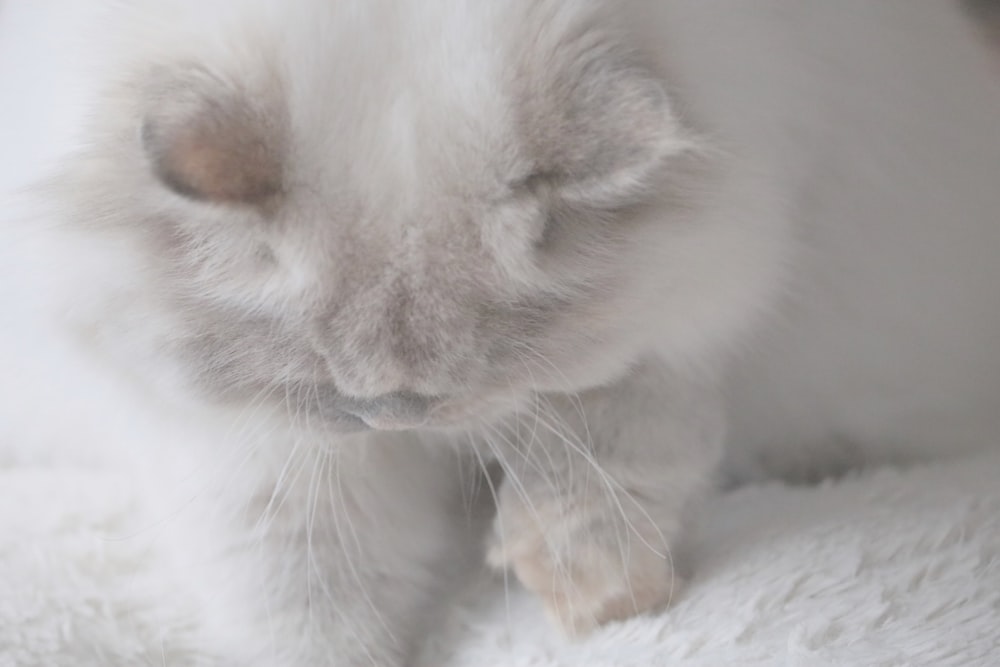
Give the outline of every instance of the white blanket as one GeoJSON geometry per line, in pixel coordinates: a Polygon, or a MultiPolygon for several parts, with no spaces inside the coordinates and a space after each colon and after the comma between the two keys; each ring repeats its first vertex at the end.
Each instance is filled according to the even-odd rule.
{"type": "MultiPolygon", "coordinates": [[[[807,666],[1000,665],[1000,453],[903,470],[879,470],[816,487],[762,486],[736,491],[713,502],[690,552],[695,575],[676,605],[664,614],[611,627],[579,645],[566,642],[548,625],[538,604],[510,581],[506,594],[503,581],[484,575],[455,607],[439,633],[430,638],[424,667],[597,667],[800,665],[807,666]]],[[[0,468],[0,667],[192,667],[211,664],[199,644],[193,591],[169,572],[146,540],[137,538],[133,527],[148,525],[142,495],[126,468],[9,463],[0,468]]]]}

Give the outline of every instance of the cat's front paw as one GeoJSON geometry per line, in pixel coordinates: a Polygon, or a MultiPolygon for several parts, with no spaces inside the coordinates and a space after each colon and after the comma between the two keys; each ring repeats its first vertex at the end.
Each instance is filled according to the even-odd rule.
{"type": "Polygon", "coordinates": [[[584,636],[603,624],[662,609],[675,599],[682,583],[675,571],[665,535],[637,502],[631,499],[599,507],[581,507],[569,501],[553,501],[542,506],[528,504],[508,498],[509,502],[502,503],[497,517],[493,544],[488,553],[488,562],[495,568],[512,570],[525,587],[541,598],[550,616],[572,637],[584,636]]]}

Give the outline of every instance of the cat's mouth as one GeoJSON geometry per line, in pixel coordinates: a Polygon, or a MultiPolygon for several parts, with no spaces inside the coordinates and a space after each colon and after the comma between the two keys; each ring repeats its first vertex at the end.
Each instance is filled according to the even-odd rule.
{"type": "Polygon", "coordinates": [[[381,430],[392,431],[417,429],[440,421],[434,416],[445,401],[440,397],[430,396],[404,391],[390,393],[370,398],[357,398],[343,395],[333,390],[326,390],[321,398],[320,412],[324,420],[341,432],[355,432],[367,430],[381,430]]]}
{"type": "Polygon", "coordinates": [[[410,392],[395,392],[368,399],[361,399],[345,396],[332,390],[323,393],[319,405],[319,411],[323,421],[339,432],[354,433],[367,430],[396,431],[423,429],[443,430],[466,427],[471,424],[492,421],[513,409],[515,402],[508,396],[485,395],[480,397],[471,396],[461,398],[423,395],[410,392]]]}

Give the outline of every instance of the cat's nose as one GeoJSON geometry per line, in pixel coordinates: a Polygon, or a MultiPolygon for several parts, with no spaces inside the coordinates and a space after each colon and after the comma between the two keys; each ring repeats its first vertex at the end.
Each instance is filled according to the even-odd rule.
{"type": "Polygon", "coordinates": [[[341,408],[346,412],[362,420],[371,427],[377,429],[398,430],[416,427],[424,422],[430,409],[439,402],[438,398],[410,392],[401,391],[386,394],[368,399],[346,398],[341,408]]]}

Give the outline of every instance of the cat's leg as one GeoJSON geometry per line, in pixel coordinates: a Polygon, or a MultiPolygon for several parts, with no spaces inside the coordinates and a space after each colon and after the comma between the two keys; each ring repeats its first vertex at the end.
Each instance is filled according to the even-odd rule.
{"type": "Polygon", "coordinates": [[[492,438],[496,454],[507,474],[502,488],[490,560],[493,565],[512,569],[524,585],[541,597],[550,613],[570,634],[584,634],[600,624],[666,606],[679,588],[670,551],[688,505],[707,488],[721,454],[724,426],[722,403],[707,385],[685,380],[652,361],[612,386],[586,391],[577,396],[542,397],[536,414],[522,415],[512,433],[492,438]]]}
{"type": "MultiPolygon", "coordinates": [[[[219,627],[241,624],[233,644],[234,665],[261,667],[405,667],[414,661],[418,638],[422,637],[440,594],[441,567],[455,568],[461,544],[456,544],[455,522],[457,466],[445,450],[430,452],[414,442],[396,442],[397,435],[376,434],[339,443],[337,451],[301,446],[296,454],[262,486],[261,493],[234,516],[242,542],[232,543],[218,561],[228,570],[219,577],[238,576],[227,589],[237,591],[226,607],[233,617],[219,619],[219,627]]],[[[222,592],[221,581],[207,583],[222,592]]]]}

